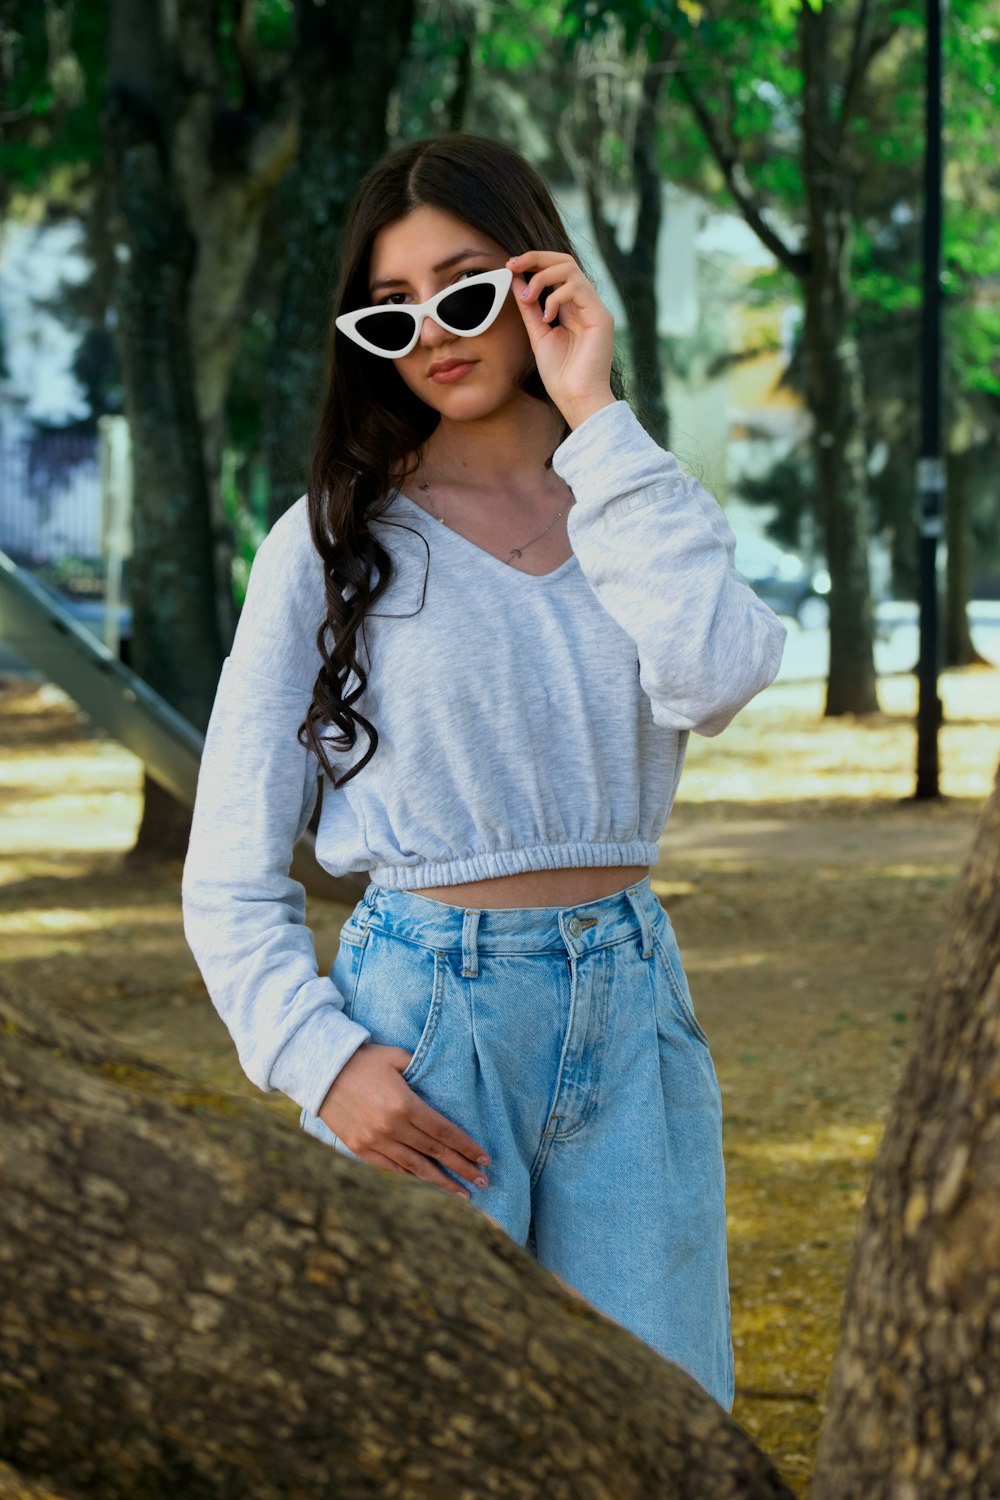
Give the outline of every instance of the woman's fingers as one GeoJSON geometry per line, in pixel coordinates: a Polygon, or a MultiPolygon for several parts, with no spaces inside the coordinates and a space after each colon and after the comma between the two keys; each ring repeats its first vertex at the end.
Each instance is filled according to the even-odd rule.
{"type": "MultiPolygon", "coordinates": [[[[524,284],[515,290],[529,331],[537,333],[544,327],[552,326],[561,307],[581,315],[585,324],[614,324],[610,313],[599,297],[594,286],[574,261],[563,258],[530,274],[528,265],[519,273],[525,276],[524,284]],[[538,316],[534,317],[529,309],[533,309],[538,303],[538,316]],[[541,295],[547,291],[543,310],[541,306],[541,295]]],[[[535,257],[519,257],[526,261],[535,257]]]]}
{"type": "MultiPolygon", "coordinates": [[[[554,319],[559,308],[565,304],[575,304],[578,308],[586,306],[586,292],[577,284],[573,282],[567,282],[553,289],[546,298],[544,310],[542,314],[543,320],[548,324],[554,319]]],[[[598,301],[595,296],[594,303],[598,301]]]]}
{"type": "Polygon", "coordinates": [[[467,1190],[451,1180],[441,1171],[422,1153],[412,1149],[401,1141],[392,1141],[391,1148],[392,1155],[388,1163],[454,1195],[469,1199],[471,1196],[467,1190]]]}
{"type": "Polygon", "coordinates": [[[517,272],[525,278],[525,284],[517,290],[518,299],[523,303],[531,303],[537,300],[546,288],[572,288],[574,293],[579,296],[596,295],[593,285],[573,260],[562,260],[546,266],[532,273],[527,265],[517,272]]]}
{"type": "Polygon", "coordinates": [[[506,261],[507,266],[517,271],[527,272],[528,268],[549,269],[559,266],[582,273],[578,264],[573,257],[563,252],[529,251],[511,257],[506,261]]]}
{"type": "Polygon", "coordinates": [[[487,1186],[488,1182],[483,1168],[470,1161],[458,1151],[445,1144],[441,1140],[422,1131],[415,1125],[409,1125],[405,1137],[399,1137],[419,1152],[440,1162],[449,1169],[480,1188],[487,1186]]]}
{"type": "Polygon", "coordinates": [[[406,1123],[408,1127],[428,1136],[440,1147],[448,1148],[462,1158],[465,1166],[489,1167],[489,1153],[459,1126],[428,1104],[410,1089],[406,1112],[406,1123]]]}
{"type": "MultiPolygon", "coordinates": [[[[417,1175],[428,1181],[433,1186],[442,1188],[452,1194],[467,1199],[472,1195],[432,1169],[428,1171],[414,1171],[406,1162],[373,1150],[368,1150],[362,1158],[367,1163],[385,1170],[389,1170],[406,1175],[417,1175]]],[[[416,1156],[416,1153],[409,1153],[408,1156],[416,1156]]]]}

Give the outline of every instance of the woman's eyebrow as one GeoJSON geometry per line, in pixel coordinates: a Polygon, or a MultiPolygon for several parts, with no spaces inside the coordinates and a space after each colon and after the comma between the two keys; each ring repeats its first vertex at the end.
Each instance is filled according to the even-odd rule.
{"type": "MultiPolygon", "coordinates": [[[[467,248],[460,251],[432,268],[435,274],[439,274],[453,267],[461,261],[472,257],[488,255],[490,252],[484,249],[467,248]]],[[[383,278],[371,284],[370,295],[379,290],[408,284],[401,278],[383,278]]]]}

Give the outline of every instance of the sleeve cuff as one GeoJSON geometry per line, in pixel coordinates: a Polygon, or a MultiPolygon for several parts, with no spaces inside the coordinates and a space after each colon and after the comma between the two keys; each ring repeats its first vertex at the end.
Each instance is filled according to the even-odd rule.
{"type": "Polygon", "coordinates": [[[627,402],[619,400],[592,413],[556,449],[552,459],[553,468],[570,486],[578,502],[605,501],[612,496],[623,495],[663,477],[664,458],[676,466],[676,461],[650,437],[627,402]]]}
{"type": "Polygon", "coordinates": [[[331,1004],[314,1010],[288,1040],[272,1065],[268,1086],[282,1092],[313,1114],[317,1114],[334,1080],[356,1050],[371,1037],[368,1030],[347,1017],[339,1007],[331,1004]]]}

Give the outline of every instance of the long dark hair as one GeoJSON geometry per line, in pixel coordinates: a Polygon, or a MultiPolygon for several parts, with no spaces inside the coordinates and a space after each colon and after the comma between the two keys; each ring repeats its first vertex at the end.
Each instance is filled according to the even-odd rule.
{"type": "MultiPolygon", "coordinates": [[[[407,387],[392,361],[371,354],[337,333],[332,319],[369,303],[369,260],[376,233],[423,205],[439,208],[473,226],[513,255],[527,249],[564,250],[579,260],[549,192],[537,171],[516,151],[494,140],[462,132],[412,142],[380,160],[362,181],[349,215],[329,335],[326,389],[317,424],[308,477],[308,505],[312,539],[324,562],[327,616],[316,637],[322,661],[307,716],[298,731],[298,742],[314,751],[336,790],[363,769],[378,748],[377,729],[351,704],[366,691],[367,676],[356,652],[356,635],[370,609],[388,588],[394,575],[392,559],[368,525],[390,505],[393,491],[405,482],[407,457],[418,453],[438,423],[439,415],[407,387]],[[361,760],[338,780],[317,731],[326,722],[343,731],[329,742],[339,751],[354,748],[359,723],[371,740],[361,760]],[[352,673],[358,685],[345,692],[352,673]]],[[[551,405],[532,356],[528,359],[519,384],[526,393],[551,405]]],[[[624,393],[621,372],[614,364],[611,387],[618,398],[624,393]]]]}

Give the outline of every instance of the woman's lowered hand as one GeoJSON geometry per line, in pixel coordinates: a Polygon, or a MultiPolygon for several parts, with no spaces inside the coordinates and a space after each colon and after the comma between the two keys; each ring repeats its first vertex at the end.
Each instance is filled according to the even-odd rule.
{"type": "Polygon", "coordinates": [[[355,1051],[333,1081],[318,1112],[320,1118],[358,1157],[374,1165],[414,1175],[445,1191],[467,1198],[471,1195],[439,1168],[446,1167],[479,1188],[487,1185],[483,1169],[488,1154],[464,1130],[427,1104],[400,1076],[413,1056],[404,1048],[365,1042],[355,1051]]]}

